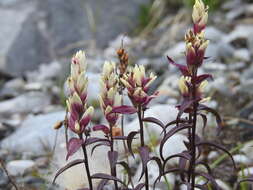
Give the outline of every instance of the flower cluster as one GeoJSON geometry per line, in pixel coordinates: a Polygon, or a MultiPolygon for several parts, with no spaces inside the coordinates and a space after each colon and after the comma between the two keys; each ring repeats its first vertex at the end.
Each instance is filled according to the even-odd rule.
{"type": "Polygon", "coordinates": [[[118,77],[116,73],[116,67],[115,63],[111,62],[105,62],[103,67],[103,71],[101,76],[100,83],[101,92],[99,98],[100,105],[106,119],[110,125],[111,126],[115,126],[119,116],[117,113],[112,113],[113,108],[121,105],[121,97],[117,90],[118,90],[118,77]]]}
{"type": "MultiPolygon", "coordinates": [[[[192,91],[193,88],[191,82],[191,77],[189,77],[181,76],[178,83],[179,88],[182,95],[185,100],[191,100],[193,99],[192,94],[193,94],[192,91]]],[[[196,84],[196,91],[195,98],[200,101],[200,103],[206,102],[206,101],[210,100],[210,97],[206,97],[205,99],[203,94],[205,89],[205,88],[208,84],[208,82],[209,81],[205,80],[200,83],[196,84]]]]}
{"type": "Polygon", "coordinates": [[[94,111],[94,109],[91,105],[88,109],[87,106],[87,90],[88,80],[86,76],[85,77],[86,71],[86,66],[87,68],[85,53],[82,51],[78,51],[72,59],[71,68],[71,73],[67,80],[67,84],[70,92],[70,95],[66,102],[67,106],[68,116],[67,121],[68,119],[68,126],[74,133],[78,134],[82,134],[85,130],[90,121],[94,111]]]}
{"type": "Polygon", "coordinates": [[[194,28],[194,32],[197,33],[198,33],[203,30],[206,26],[208,18],[208,7],[206,7],[202,1],[203,0],[196,0],[194,5],[193,8],[193,12],[192,17],[194,25],[193,28],[194,28]]]}
{"type": "Polygon", "coordinates": [[[155,93],[152,95],[148,95],[148,91],[150,86],[156,78],[156,76],[152,73],[147,77],[146,75],[144,66],[140,66],[136,65],[135,67],[131,69],[129,73],[125,74],[121,80],[121,81],[127,89],[128,91],[128,95],[132,102],[135,107],[142,106],[144,109],[148,103],[158,94],[156,93],[155,93]]]}

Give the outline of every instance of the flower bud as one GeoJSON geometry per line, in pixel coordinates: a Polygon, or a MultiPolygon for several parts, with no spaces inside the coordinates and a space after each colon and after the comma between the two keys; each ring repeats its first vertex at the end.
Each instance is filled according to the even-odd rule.
{"type": "Polygon", "coordinates": [[[202,0],[195,0],[195,5],[194,3],[192,17],[194,25],[194,32],[197,33],[201,32],[205,27],[207,23],[208,17],[208,7],[205,7],[205,6],[202,0]]]}

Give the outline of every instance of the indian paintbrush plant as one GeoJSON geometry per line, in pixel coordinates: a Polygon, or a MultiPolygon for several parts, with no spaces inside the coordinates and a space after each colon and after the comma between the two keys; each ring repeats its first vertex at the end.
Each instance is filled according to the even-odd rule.
{"type": "Polygon", "coordinates": [[[181,93],[181,102],[176,106],[179,110],[176,119],[164,125],[159,119],[152,117],[145,117],[145,113],[151,100],[157,96],[158,92],[151,94],[149,93],[150,85],[155,81],[156,77],[153,73],[147,74],[144,66],[139,65],[129,66],[128,61],[128,55],[122,46],[117,52],[119,60],[119,65],[112,62],[105,62],[103,68],[100,80],[100,90],[99,101],[102,112],[106,120],[107,124],[98,124],[91,127],[91,121],[94,110],[93,107],[88,107],[87,102],[87,94],[88,79],[85,74],[87,66],[85,55],[82,51],[77,52],[72,59],[71,66],[71,72],[67,81],[69,92],[69,96],[67,100],[67,113],[65,123],[66,129],[77,135],[69,140],[66,134],[67,150],[67,159],[80,149],[82,148],[84,158],[72,161],[58,171],[53,181],[63,172],[69,168],[78,164],[84,164],[87,177],[89,183],[89,187],[84,189],[92,190],[95,188],[101,190],[110,181],[114,181],[114,190],[125,189],[139,190],[143,188],[149,190],[149,176],[148,163],[154,160],[159,169],[159,174],[153,186],[164,176],[170,173],[178,173],[180,177],[181,183],[186,185],[188,190],[201,189],[207,189],[211,185],[216,190],[220,189],[207,162],[201,160],[201,154],[203,151],[203,146],[210,146],[214,148],[222,150],[230,156],[235,167],[234,161],[232,156],[225,148],[218,144],[201,139],[197,134],[197,122],[200,117],[203,121],[203,131],[208,123],[206,113],[212,113],[216,118],[218,128],[217,132],[219,132],[223,124],[220,115],[213,109],[204,104],[211,98],[205,96],[205,88],[208,84],[208,79],[212,79],[212,74],[199,74],[199,69],[206,61],[205,52],[209,42],[205,37],[205,30],[208,18],[208,9],[201,0],[196,0],[193,9],[192,17],[193,21],[193,27],[186,32],[185,39],[186,48],[185,55],[186,65],[177,64],[168,56],[169,63],[180,70],[182,75],[179,80],[179,89],[181,93]],[[131,167],[128,161],[120,160],[116,145],[118,141],[123,141],[125,151],[135,158],[135,156],[132,145],[134,139],[139,139],[138,154],[142,163],[142,170],[139,180],[143,179],[143,182],[129,186],[131,182],[131,167]],[[111,174],[101,173],[91,174],[89,168],[91,163],[86,148],[93,145],[91,155],[99,146],[104,146],[108,148],[108,152],[107,157],[110,164],[111,174]],[[162,129],[162,138],[159,145],[160,152],[160,156],[151,156],[150,149],[146,143],[144,133],[145,129],[144,122],[154,123],[162,129]],[[184,142],[186,150],[182,152],[168,157],[164,157],[163,151],[165,143],[177,132],[187,130],[188,141],[184,142]],[[123,114],[135,114],[136,112],[139,123],[135,130],[126,135],[124,133],[124,125],[123,114]],[[123,167],[128,172],[128,182],[122,181],[117,173],[119,166],[123,167]],[[179,157],[178,167],[172,168],[167,167],[168,160],[179,157]],[[90,136],[93,131],[100,131],[104,134],[103,138],[90,136]],[[133,105],[124,105],[124,92],[126,92],[128,97],[133,105]],[[207,180],[203,183],[199,184],[195,178],[201,177],[207,180]],[[94,187],[93,179],[101,179],[97,187],[94,187]],[[206,172],[198,169],[201,164],[206,170],[206,172]]]}
{"type": "Polygon", "coordinates": [[[209,43],[209,42],[205,37],[205,29],[208,18],[208,9],[201,0],[196,0],[193,9],[192,17],[193,21],[193,28],[188,31],[185,36],[186,50],[185,54],[186,60],[186,65],[181,65],[176,63],[168,56],[169,63],[179,68],[183,76],[179,79],[179,88],[181,92],[182,100],[178,106],[179,112],[176,120],[166,125],[165,128],[167,128],[172,124],[176,124],[176,126],[165,133],[160,145],[160,155],[164,164],[163,168],[165,174],[172,172],[178,172],[180,175],[182,183],[186,185],[188,189],[193,190],[194,188],[205,189],[209,182],[216,190],[220,189],[214,178],[208,163],[199,160],[203,146],[210,146],[225,151],[232,159],[234,166],[235,164],[232,155],[223,147],[215,143],[206,141],[200,138],[196,133],[197,121],[197,117],[202,117],[204,125],[202,129],[205,129],[207,122],[206,112],[209,112],[215,115],[219,131],[222,126],[222,121],[218,113],[211,108],[203,104],[210,99],[209,97],[205,98],[204,93],[204,87],[208,84],[207,79],[212,79],[211,74],[199,74],[198,71],[207,58],[205,55],[205,51],[209,43]],[[164,158],[163,153],[163,148],[166,141],[177,132],[188,129],[188,142],[184,142],[186,150],[181,153],[164,158]],[[169,159],[179,157],[179,167],[166,170],[165,166],[169,159]],[[200,176],[206,179],[205,184],[196,184],[196,176],[200,176]],[[199,171],[197,169],[198,165],[202,165],[206,168],[207,172],[199,171]],[[183,114],[189,115],[183,118],[183,114]]]}

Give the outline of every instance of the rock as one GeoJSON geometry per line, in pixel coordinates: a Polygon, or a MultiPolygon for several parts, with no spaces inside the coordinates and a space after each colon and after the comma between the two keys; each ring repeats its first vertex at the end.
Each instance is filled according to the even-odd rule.
{"type": "Polygon", "coordinates": [[[221,58],[231,58],[229,57],[233,56],[233,54],[235,50],[231,44],[230,46],[230,44],[223,41],[217,44],[218,53],[217,55],[221,58]]]}
{"type": "Polygon", "coordinates": [[[184,54],[183,54],[185,51],[185,44],[184,42],[180,42],[173,47],[168,50],[164,53],[165,56],[169,56],[170,57],[174,60],[176,60],[184,56],[184,54]]]}
{"type": "MultiPolygon", "coordinates": [[[[64,48],[68,48],[70,44],[75,44],[75,48],[82,47],[88,43],[95,39],[96,43],[99,47],[104,47],[109,44],[107,43],[121,33],[129,32],[135,28],[137,24],[139,9],[141,5],[149,3],[149,0],[124,1],[110,0],[105,1],[101,0],[90,0],[86,1],[80,0],[71,1],[65,0],[47,0],[42,2],[42,6],[48,17],[48,26],[51,33],[51,37],[53,41],[53,45],[59,55],[62,53],[64,48]]],[[[73,48],[69,49],[73,51],[73,48]]]]}
{"type": "Polygon", "coordinates": [[[1,88],[0,93],[0,97],[3,98],[11,98],[16,96],[23,92],[24,92],[25,82],[22,78],[17,78],[13,79],[5,83],[3,87],[1,88]]]}
{"type": "Polygon", "coordinates": [[[50,104],[51,99],[49,95],[41,92],[29,92],[9,100],[7,100],[0,102],[0,114],[7,115],[17,113],[29,113],[33,112],[34,113],[43,111],[44,108],[50,104]]]}
{"type": "Polygon", "coordinates": [[[206,38],[210,40],[212,45],[213,42],[218,42],[223,39],[224,35],[225,34],[216,28],[212,26],[210,26],[206,28],[205,33],[206,38]]]}
{"type": "Polygon", "coordinates": [[[45,153],[46,149],[44,148],[47,147],[50,151],[52,148],[54,143],[55,137],[55,131],[53,128],[56,122],[61,121],[64,119],[65,115],[65,111],[61,111],[61,112],[50,113],[48,114],[35,116],[31,115],[27,117],[20,127],[11,135],[5,138],[0,144],[2,149],[6,149],[13,152],[23,153],[26,152],[31,152],[36,155],[40,155],[45,153]]]}
{"type": "Polygon", "coordinates": [[[233,155],[233,158],[236,163],[241,164],[247,165],[251,163],[251,161],[247,156],[240,154],[236,154],[238,155],[233,155]]]}
{"type": "Polygon", "coordinates": [[[20,37],[19,34],[24,28],[24,27],[23,23],[27,20],[30,14],[34,9],[34,7],[30,5],[32,4],[27,4],[27,6],[21,7],[19,7],[15,9],[5,8],[1,8],[0,6],[0,23],[1,27],[0,40],[1,41],[0,48],[0,70],[3,71],[7,71],[7,67],[9,63],[8,61],[8,57],[9,53],[11,53],[13,58],[17,60],[19,65],[16,66],[20,66],[22,60],[18,59],[17,58],[15,53],[18,53],[16,52],[12,52],[12,48],[15,41],[16,40],[20,37]],[[11,25],[9,24],[12,23],[11,25]]]}
{"type": "Polygon", "coordinates": [[[38,69],[38,70],[27,72],[26,71],[26,75],[28,79],[28,81],[33,83],[36,82],[43,82],[49,80],[53,80],[58,79],[62,76],[63,68],[62,70],[62,65],[58,62],[54,61],[49,64],[41,64],[38,69]]]}
{"type": "Polygon", "coordinates": [[[35,165],[34,161],[30,160],[14,160],[9,162],[8,162],[6,166],[6,168],[8,171],[10,175],[15,176],[22,175],[28,170],[32,169],[35,165]]]}
{"type": "Polygon", "coordinates": [[[253,146],[253,141],[248,141],[250,142],[245,143],[241,149],[239,150],[247,156],[247,158],[248,158],[252,160],[253,160],[252,148],[253,146]]]}
{"type": "Polygon", "coordinates": [[[253,31],[253,26],[247,25],[237,25],[233,31],[226,36],[224,37],[224,41],[227,43],[232,43],[234,41],[243,39],[247,41],[249,37],[249,35],[250,37],[253,31]]]}
{"type": "MultiPolygon", "coordinates": [[[[4,55],[6,55],[5,59],[5,63],[4,70],[13,75],[22,76],[25,71],[32,70],[36,69],[40,63],[45,63],[49,62],[51,56],[49,52],[47,41],[44,37],[40,30],[38,25],[39,19],[35,12],[30,12],[32,13],[27,14],[26,18],[20,27],[21,27],[20,32],[16,33],[15,39],[12,40],[8,50],[4,55]]],[[[11,14],[13,15],[15,19],[18,17],[15,12],[11,14]]],[[[11,23],[12,21],[7,22],[11,23]]]]}
{"type": "Polygon", "coordinates": [[[239,49],[234,52],[234,57],[240,61],[242,61],[249,62],[250,60],[250,53],[248,49],[244,48],[243,49],[239,49]]]}

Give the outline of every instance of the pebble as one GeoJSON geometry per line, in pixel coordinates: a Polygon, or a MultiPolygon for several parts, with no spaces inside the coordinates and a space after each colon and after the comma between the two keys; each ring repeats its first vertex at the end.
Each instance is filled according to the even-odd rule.
{"type": "Polygon", "coordinates": [[[35,167],[35,162],[31,160],[13,160],[9,162],[8,162],[6,166],[6,168],[8,171],[10,175],[15,176],[21,175],[25,174],[26,171],[30,170],[35,167]]]}

